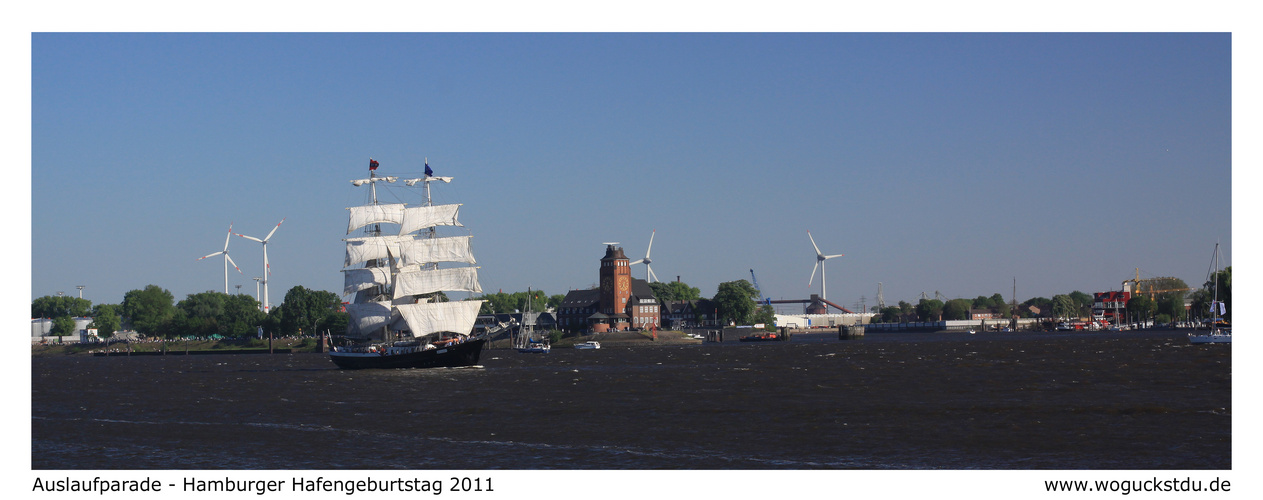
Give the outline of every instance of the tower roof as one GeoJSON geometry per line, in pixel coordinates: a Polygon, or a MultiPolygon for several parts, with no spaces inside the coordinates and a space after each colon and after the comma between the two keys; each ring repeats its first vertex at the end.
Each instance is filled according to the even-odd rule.
{"type": "Polygon", "coordinates": [[[624,253],[623,248],[618,246],[612,245],[607,245],[606,255],[601,260],[614,259],[629,260],[624,253]]]}

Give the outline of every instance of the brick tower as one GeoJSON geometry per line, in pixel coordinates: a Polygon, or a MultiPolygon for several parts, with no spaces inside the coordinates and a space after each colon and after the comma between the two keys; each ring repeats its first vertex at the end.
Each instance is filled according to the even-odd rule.
{"type": "Polygon", "coordinates": [[[631,294],[631,280],[629,262],[622,248],[611,244],[607,246],[606,255],[601,259],[600,280],[600,312],[612,316],[625,313],[626,307],[631,294]]]}

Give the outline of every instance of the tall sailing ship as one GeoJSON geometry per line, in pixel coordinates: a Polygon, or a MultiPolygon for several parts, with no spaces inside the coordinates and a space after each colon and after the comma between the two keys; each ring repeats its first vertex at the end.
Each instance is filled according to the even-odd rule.
{"type": "Polygon", "coordinates": [[[472,334],[482,300],[446,301],[446,292],[482,293],[468,235],[440,237],[437,228],[441,226],[464,227],[458,220],[459,204],[434,205],[430,193],[431,182],[451,183],[453,177],[435,177],[426,160],[424,177],[401,180],[409,188],[421,187],[424,201],[416,207],[401,203],[378,203],[378,183],[399,183],[399,176],[380,176],[376,171],[379,164],[370,158],[369,178],[352,180],[353,186],[369,188],[367,204],[350,208],[347,235],[362,234],[345,238],[344,295],[355,295],[347,308],[350,317],[346,337],[352,344],[333,348],[329,355],[336,366],[347,369],[455,367],[477,365],[486,340],[472,334]]]}

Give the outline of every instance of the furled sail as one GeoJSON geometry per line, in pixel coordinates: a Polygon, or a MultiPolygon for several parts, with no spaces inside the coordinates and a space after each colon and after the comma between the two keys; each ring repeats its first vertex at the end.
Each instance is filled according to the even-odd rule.
{"type": "Polygon", "coordinates": [[[464,291],[476,293],[482,293],[477,277],[477,267],[460,267],[456,268],[422,270],[410,272],[401,272],[395,276],[395,283],[394,298],[404,297],[402,296],[427,294],[439,291],[464,291]]]}
{"type": "Polygon", "coordinates": [[[391,282],[391,276],[388,268],[364,268],[360,269],[352,269],[344,270],[344,295],[348,295],[359,291],[368,289],[378,285],[389,286],[391,282]]]}
{"type": "Polygon", "coordinates": [[[413,336],[417,337],[438,332],[450,332],[466,334],[472,330],[480,308],[483,301],[477,300],[449,302],[395,305],[396,309],[400,312],[413,336]]]}
{"type": "Polygon", "coordinates": [[[350,326],[352,331],[348,333],[367,335],[379,330],[389,324],[392,315],[391,304],[388,300],[381,302],[370,302],[346,305],[346,309],[350,316],[350,326]]]}
{"type": "Polygon", "coordinates": [[[356,230],[369,224],[380,223],[387,223],[402,224],[404,217],[404,204],[388,204],[359,206],[349,208],[350,214],[347,235],[356,230]]]}
{"type": "Polygon", "coordinates": [[[411,207],[403,209],[401,228],[399,234],[406,234],[426,228],[443,225],[452,226],[461,226],[458,220],[458,214],[459,204],[411,207]]]}
{"type": "Polygon", "coordinates": [[[399,250],[395,255],[399,257],[401,266],[409,266],[440,262],[453,262],[471,264],[476,264],[470,245],[471,236],[459,236],[427,239],[399,240],[399,250]]]}

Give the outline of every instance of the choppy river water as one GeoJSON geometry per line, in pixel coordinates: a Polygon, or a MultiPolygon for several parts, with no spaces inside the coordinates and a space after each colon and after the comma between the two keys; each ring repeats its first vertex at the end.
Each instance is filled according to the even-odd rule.
{"type": "Polygon", "coordinates": [[[841,341],[827,335],[799,335],[784,343],[606,347],[592,352],[558,348],[545,355],[493,349],[484,353],[481,368],[343,371],[319,354],[116,357],[37,357],[32,359],[32,467],[36,469],[945,469],[1226,469],[1231,467],[1231,345],[1191,346],[1180,331],[1137,334],[871,334],[863,340],[841,341]]]}

